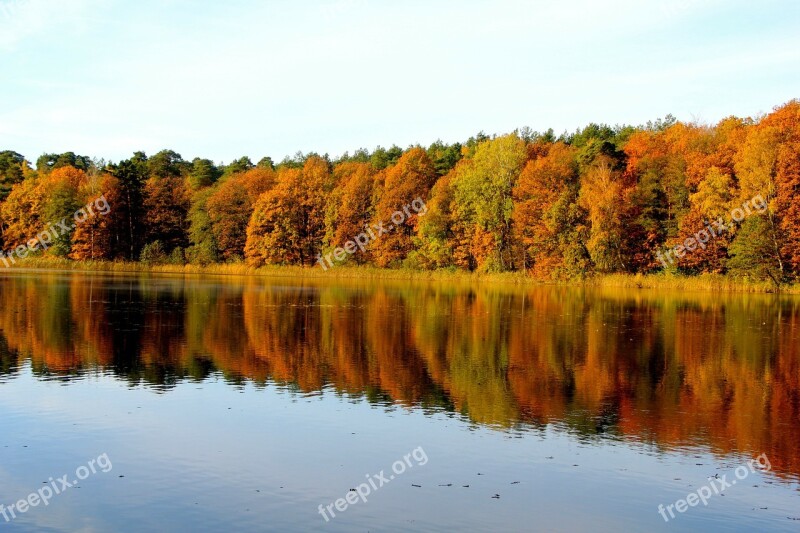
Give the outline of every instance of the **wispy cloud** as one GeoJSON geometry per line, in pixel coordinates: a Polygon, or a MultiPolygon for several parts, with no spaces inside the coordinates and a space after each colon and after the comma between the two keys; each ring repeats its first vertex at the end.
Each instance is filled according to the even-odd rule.
{"type": "Polygon", "coordinates": [[[62,25],[69,25],[81,27],[80,21],[90,10],[98,4],[97,0],[0,0],[0,49],[8,51],[13,50],[27,39],[62,25]]]}

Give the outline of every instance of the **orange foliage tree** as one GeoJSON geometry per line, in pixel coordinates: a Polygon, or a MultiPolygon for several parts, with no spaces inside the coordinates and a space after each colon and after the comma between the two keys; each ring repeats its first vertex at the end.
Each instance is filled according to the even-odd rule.
{"type": "MultiPolygon", "coordinates": [[[[331,236],[329,243],[331,247],[341,247],[360,233],[364,232],[366,227],[371,221],[374,215],[376,199],[375,178],[375,170],[370,163],[347,162],[337,165],[334,169],[334,180],[338,184],[331,197],[327,219],[328,232],[331,236]]],[[[355,261],[361,263],[368,261],[370,257],[368,250],[363,252],[359,249],[352,256],[355,261]]]]}
{"type": "Polygon", "coordinates": [[[220,253],[223,258],[227,260],[244,257],[247,227],[253,212],[254,204],[262,194],[274,186],[277,179],[275,171],[270,168],[258,167],[231,175],[220,184],[207,200],[206,205],[212,225],[212,231],[220,253]]]}
{"type": "Polygon", "coordinates": [[[591,225],[587,248],[595,268],[602,272],[623,271],[627,269],[622,251],[624,232],[623,220],[626,206],[623,201],[626,192],[621,176],[613,170],[608,161],[601,159],[583,177],[578,203],[588,212],[588,219],[591,225]]]}
{"type": "Polygon", "coordinates": [[[114,259],[114,242],[116,238],[116,229],[122,226],[118,214],[114,211],[114,207],[120,204],[120,197],[122,193],[119,186],[119,180],[109,173],[102,173],[81,188],[81,197],[84,201],[84,205],[90,204],[95,207],[94,214],[77,226],[72,237],[72,244],[69,257],[75,260],[109,260],[114,259]]]}
{"type": "Polygon", "coordinates": [[[577,220],[575,216],[570,216],[569,209],[570,204],[574,204],[577,191],[578,166],[576,160],[576,149],[560,142],[548,147],[547,152],[537,159],[529,161],[521,173],[514,190],[515,207],[514,212],[514,225],[524,250],[524,259],[523,268],[530,269],[538,277],[549,277],[566,266],[567,258],[565,254],[573,243],[564,242],[575,232],[577,220]]]}
{"type": "Polygon", "coordinates": [[[401,224],[391,223],[392,215],[397,212],[403,212],[403,208],[412,204],[415,199],[420,198],[424,202],[437,177],[436,171],[425,150],[416,146],[405,152],[394,166],[386,170],[383,193],[376,207],[374,224],[385,226],[387,233],[377,236],[372,245],[374,260],[378,266],[385,267],[400,263],[414,248],[413,238],[416,232],[419,216],[416,212],[410,210],[410,215],[404,214],[401,224]]]}
{"type": "Polygon", "coordinates": [[[245,256],[249,265],[257,266],[268,264],[296,264],[309,265],[316,261],[316,256],[322,249],[325,233],[325,207],[332,185],[329,163],[320,157],[312,156],[307,159],[302,169],[283,168],[279,171],[277,185],[260,196],[254,207],[247,229],[245,256]]]}

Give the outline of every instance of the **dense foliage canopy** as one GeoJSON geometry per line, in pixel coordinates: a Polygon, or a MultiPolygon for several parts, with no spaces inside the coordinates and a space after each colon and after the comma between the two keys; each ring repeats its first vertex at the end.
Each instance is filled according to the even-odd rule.
{"type": "Polygon", "coordinates": [[[541,279],[563,279],[594,273],[644,273],[665,269],[691,274],[709,272],[788,280],[800,276],[800,101],[794,100],[757,119],[726,118],[714,126],[677,122],[672,116],[637,127],[592,124],[572,134],[535,133],[528,129],[492,138],[482,133],[462,144],[437,142],[428,147],[361,149],[333,160],[326,155],[299,153],[276,164],[267,156],[255,164],[246,156],[220,166],[205,158],[188,161],[169,149],[150,156],[138,151],[129,159],[112,164],[72,153],[41,155],[34,165],[13,150],[0,151],[0,219],[3,249],[9,250],[32,239],[42,229],[103,194],[111,207],[109,214],[90,218],[42,252],[82,260],[129,260],[206,264],[219,261],[244,261],[251,265],[280,264],[313,265],[322,254],[344,245],[373,224],[388,223],[393,214],[419,197],[427,204],[424,213],[406,213],[403,222],[371,241],[368,248],[346,256],[343,262],[384,267],[445,268],[487,271],[523,270],[541,279]],[[758,195],[766,200],[765,208],[734,221],[702,246],[664,262],[662,252],[687,241],[721,218],[730,223],[730,214],[758,195]]]}

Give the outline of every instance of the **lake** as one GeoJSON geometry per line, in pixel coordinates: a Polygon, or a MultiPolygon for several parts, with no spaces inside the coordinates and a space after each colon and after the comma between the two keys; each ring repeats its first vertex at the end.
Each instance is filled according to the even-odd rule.
{"type": "Polygon", "coordinates": [[[19,531],[694,531],[800,531],[800,298],[760,295],[687,294],[638,290],[393,281],[169,276],[8,271],[0,275],[0,505],[0,530],[19,531]]]}

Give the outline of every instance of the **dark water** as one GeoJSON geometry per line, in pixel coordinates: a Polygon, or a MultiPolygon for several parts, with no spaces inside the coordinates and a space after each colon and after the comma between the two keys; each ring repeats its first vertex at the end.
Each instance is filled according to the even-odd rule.
{"type": "Polygon", "coordinates": [[[8,272],[0,277],[0,502],[7,507],[68,475],[65,481],[83,481],[7,521],[0,514],[0,531],[517,531],[800,530],[800,299],[767,296],[688,294],[386,282],[334,282],[8,272]],[[723,478],[731,485],[666,522],[658,510],[698,490],[724,487],[723,478]]]}

